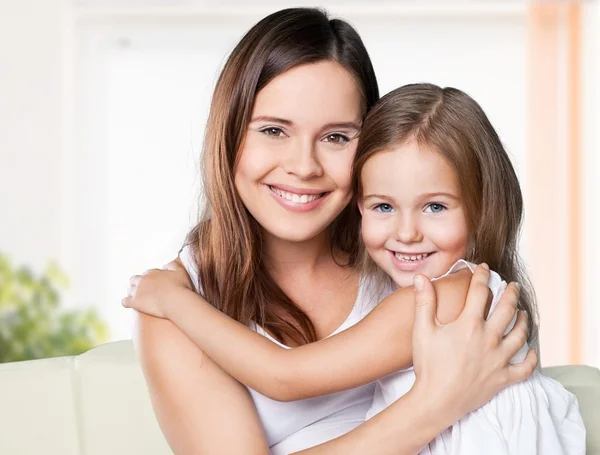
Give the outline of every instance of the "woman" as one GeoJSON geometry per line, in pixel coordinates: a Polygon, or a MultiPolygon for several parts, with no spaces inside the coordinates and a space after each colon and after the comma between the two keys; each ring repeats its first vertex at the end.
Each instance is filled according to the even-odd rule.
{"type": "MultiPolygon", "coordinates": [[[[379,96],[371,61],[358,35],[345,21],[330,20],[317,9],[282,10],[263,19],[247,33],[229,57],[216,86],[206,131],[203,169],[207,204],[202,220],[192,232],[181,257],[203,297],[228,316],[289,347],[315,341],[350,326],[365,316],[379,296],[356,269],[359,242],[358,211],[351,201],[351,166],[362,121],[379,96]]],[[[514,313],[518,292],[514,286],[507,292],[491,323],[484,323],[482,315],[487,301],[487,271],[480,267],[469,284],[469,274],[459,274],[435,284],[442,311],[453,311],[467,300],[466,309],[456,321],[441,328],[434,325],[435,296],[430,282],[423,280],[415,296],[408,287],[390,296],[398,307],[398,326],[389,339],[398,345],[398,355],[412,355],[417,379],[413,390],[367,423],[362,423],[373,398],[373,384],[315,399],[284,403],[273,401],[235,382],[169,321],[140,314],[134,336],[158,421],[175,454],[270,453],[338,453],[414,453],[463,415],[485,403],[504,386],[529,377],[537,361],[533,352],[522,365],[507,366],[527,335],[523,319],[505,339],[501,337],[514,313]]],[[[148,308],[135,300],[151,296],[152,273],[135,282],[124,306],[148,308]]],[[[175,260],[173,276],[184,282],[190,279],[175,260]]]]}

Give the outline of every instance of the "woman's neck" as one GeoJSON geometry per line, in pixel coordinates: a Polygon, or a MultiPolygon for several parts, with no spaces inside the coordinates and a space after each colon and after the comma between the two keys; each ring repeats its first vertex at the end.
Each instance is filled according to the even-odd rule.
{"type": "Polygon", "coordinates": [[[302,271],[305,273],[312,273],[333,261],[331,253],[331,247],[330,236],[326,230],[318,236],[308,240],[300,242],[287,241],[273,236],[266,232],[263,232],[263,259],[268,270],[274,277],[283,273],[288,274],[297,271],[302,271]]]}

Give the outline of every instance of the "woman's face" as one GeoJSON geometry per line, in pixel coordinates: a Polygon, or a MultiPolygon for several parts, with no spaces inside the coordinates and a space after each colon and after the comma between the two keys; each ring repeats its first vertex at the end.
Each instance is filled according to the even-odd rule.
{"type": "Polygon", "coordinates": [[[300,242],[312,239],[324,231],[351,200],[351,167],[356,149],[357,135],[362,122],[361,94],[352,75],[338,63],[327,61],[294,67],[275,78],[258,93],[235,173],[235,186],[245,206],[266,232],[282,240],[300,242]]]}

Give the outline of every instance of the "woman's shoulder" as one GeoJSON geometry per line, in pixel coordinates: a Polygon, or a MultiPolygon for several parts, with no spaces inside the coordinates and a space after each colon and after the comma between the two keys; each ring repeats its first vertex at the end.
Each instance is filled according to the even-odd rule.
{"type": "Polygon", "coordinates": [[[199,293],[201,292],[201,288],[199,280],[199,270],[194,249],[191,244],[185,244],[179,252],[178,257],[181,263],[187,272],[194,286],[195,290],[199,293]]]}

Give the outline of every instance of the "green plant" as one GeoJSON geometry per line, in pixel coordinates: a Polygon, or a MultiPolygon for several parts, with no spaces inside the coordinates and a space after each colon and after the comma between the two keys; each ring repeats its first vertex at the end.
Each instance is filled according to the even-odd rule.
{"type": "Polygon", "coordinates": [[[68,285],[68,279],[55,263],[50,263],[43,273],[37,277],[27,266],[15,267],[7,257],[0,253],[0,363],[69,355],[76,355],[106,341],[108,337],[108,328],[93,309],[76,309],[67,311],[60,308],[60,289],[65,289],[68,285]]]}

